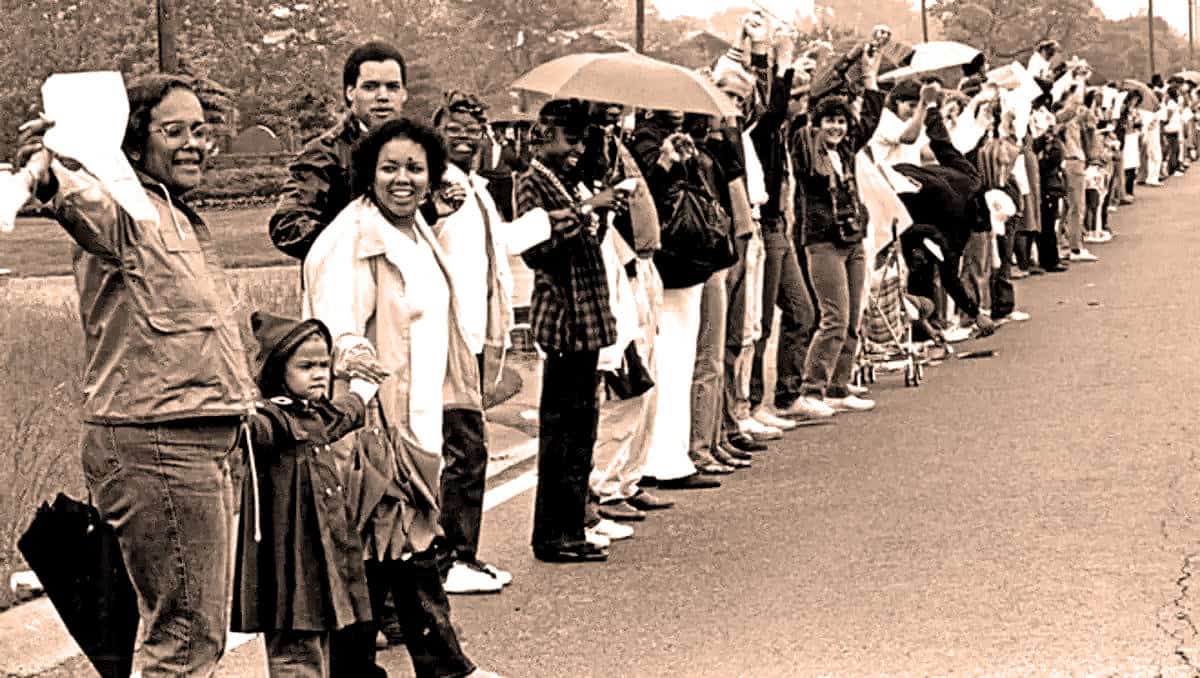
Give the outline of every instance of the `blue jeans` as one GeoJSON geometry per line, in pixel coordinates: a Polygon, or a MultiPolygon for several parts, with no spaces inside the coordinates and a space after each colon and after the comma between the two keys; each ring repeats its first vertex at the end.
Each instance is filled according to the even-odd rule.
{"type": "Polygon", "coordinates": [[[143,677],[158,676],[212,676],[225,647],[231,589],[231,534],[234,527],[234,506],[230,462],[237,438],[238,420],[224,418],[172,422],[141,426],[84,425],[81,457],[85,477],[97,510],[115,529],[125,564],[138,597],[144,640],[139,652],[143,677]]]}
{"type": "Polygon", "coordinates": [[[822,242],[808,244],[805,249],[809,272],[818,305],[820,320],[806,356],[803,381],[803,394],[814,398],[849,396],[848,387],[858,346],[866,272],[865,251],[861,243],[845,246],[822,242]]]}
{"type": "Polygon", "coordinates": [[[724,413],[726,336],[728,304],[726,284],[726,270],[713,273],[702,288],[700,327],[691,390],[692,405],[691,416],[690,456],[694,464],[713,464],[712,450],[719,442],[724,413]]]}
{"type": "Polygon", "coordinates": [[[793,243],[784,232],[765,231],[763,235],[765,248],[764,278],[762,308],[762,335],[756,343],[750,385],[750,404],[753,409],[766,401],[764,381],[764,362],[769,339],[773,330],[775,307],[779,307],[782,313],[780,335],[776,353],[776,383],[774,399],[776,407],[786,407],[801,395],[804,358],[811,342],[815,315],[812,298],[793,243]]]}

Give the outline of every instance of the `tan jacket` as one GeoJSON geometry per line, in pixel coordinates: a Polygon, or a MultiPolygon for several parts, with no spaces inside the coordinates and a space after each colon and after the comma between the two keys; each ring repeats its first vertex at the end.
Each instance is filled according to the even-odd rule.
{"type": "MultiPolygon", "coordinates": [[[[409,328],[412,311],[409,295],[420,295],[420,281],[406,279],[398,253],[389,251],[379,229],[393,228],[373,203],[366,197],[353,200],[315,241],[304,262],[304,317],[317,317],[326,324],[335,340],[346,335],[365,338],[375,347],[382,366],[392,374],[381,385],[378,396],[386,426],[398,436],[386,451],[369,460],[358,476],[349,480],[362,486],[358,509],[360,526],[370,514],[370,533],[365,535],[369,556],[399,558],[404,554],[425,551],[438,531],[436,502],[440,494],[441,450],[426,450],[417,445],[409,424],[409,398],[429,396],[410,393],[410,366],[423,357],[412,355],[409,328]]],[[[451,289],[450,300],[447,367],[442,396],[444,409],[482,410],[478,364],[464,339],[458,323],[459,317],[448,270],[436,238],[418,215],[417,233],[432,249],[451,289]]]]}
{"type": "Polygon", "coordinates": [[[144,424],[198,417],[241,416],[253,411],[255,391],[234,313],[234,297],[205,223],[194,211],[170,196],[163,186],[146,183],[145,191],[157,213],[157,221],[137,221],[122,208],[98,179],[82,171],[71,171],[56,162],[52,170],[59,186],[50,202],[56,219],[77,244],[75,271],[85,343],[84,422],[99,424],[144,424]]]}

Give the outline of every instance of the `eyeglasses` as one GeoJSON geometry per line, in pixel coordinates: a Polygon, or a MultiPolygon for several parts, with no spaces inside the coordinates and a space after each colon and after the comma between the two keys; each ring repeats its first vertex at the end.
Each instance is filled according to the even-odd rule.
{"type": "Polygon", "coordinates": [[[151,127],[150,131],[162,134],[171,143],[187,143],[189,136],[204,144],[208,142],[212,133],[212,127],[205,123],[197,123],[190,125],[185,122],[168,122],[156,127],[151,127]]]}
{"type": "Polygon", "coordinates": [[[465,137],[478,137],[482,135],[484,131],[483,127],[479,125],[471,125],[465,126],[454,123],[450,123],[445,126],[445,131],[448,136],[465,137]]]}

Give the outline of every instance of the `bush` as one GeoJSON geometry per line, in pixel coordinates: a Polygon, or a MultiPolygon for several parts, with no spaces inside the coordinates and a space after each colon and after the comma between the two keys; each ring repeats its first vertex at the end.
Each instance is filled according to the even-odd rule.
{"type": "Polygon", "coordinates": [[[248,198],[272,198],[281,190],[289,175],[287,167],[283,166],[264,165],[255,167],[243,168],[212,169],[206,172],[204,183],[189,194],[189,200],[195,201],[234,200],[248,198]]]}

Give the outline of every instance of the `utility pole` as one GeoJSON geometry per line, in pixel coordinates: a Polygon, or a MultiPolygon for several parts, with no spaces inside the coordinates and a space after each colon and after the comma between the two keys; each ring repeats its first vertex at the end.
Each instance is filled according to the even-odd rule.
{"type": "Polygon", "coordinates": [[[645,0],[636,0],[636,21],[635,48],[638,54],[643,54],[645,50],[645,0]]]}
{"type": "Polygon", "coordinates": [[[1196,54],[1195,31],[1196,20],[1195,19],[1195,0],[1188,0],[1188,68],[1195,68],[1196,54]]]}
{"type": "Polygon", "coordinates": [[[1154,24],[1154,11],[1153,0],[1148,0],[1148,10],[1147,14],[1148,18],[1149,44],[1149,54],[1150,76],[1151,80],[1156,72],[1155,61],[1155,47],[1154,24]]]}
{"type": "Polygon", "coordinates": [[[927,0],[921,0],[921,23],[923,39],[924,42],[929,42],[928,24],[927,17],[927,0]]]}
{"type": "Polygon", "coordinates": [[[178,56],[176,38],[176,27],[174,7],[174,0],[156,0],[157,11],[158,44],[159,54],[159,68],[162,73],[176,73],[178,69],[178,56]]]}

